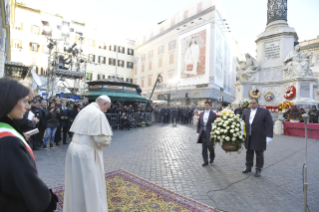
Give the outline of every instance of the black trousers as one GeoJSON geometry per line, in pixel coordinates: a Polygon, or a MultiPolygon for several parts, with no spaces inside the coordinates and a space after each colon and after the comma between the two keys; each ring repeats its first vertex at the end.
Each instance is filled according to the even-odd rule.
{"type": "Polygon", "coordinates": [[[251,150],[250,147],[251,138],[249,136],[248,150],[247,148],[246,155],[246,167],[248,168],[252,168],[253,166],[254,152],[256,155],[256,170],[262,171],[260,170],[263,168],[264,162],[264,154],[263,156],[264,150],[251,150]]]}
{"type": "Polygon", "coordinates": [[[206,133],[205,135],[204,130],[201,134],[202,150],[202,155],[204,162],[204,163],[208,163],[208,150],[210,153],[210,161],[213,161],[215,157],[215,151],[214,153],[213,143],[206,138],[206,133]]]}
{"type": "Polygon", "coordinates": [[[42,146],[43,142],[44,136],[46,129],[39,129],[39,137],[40,143],[42,146]]]}
{"type": "Polygon", "coordinates": [[[63,143],[66,143],[67,135],[69,129],[67,125],[66,127],[62,127],[63,131],[63,143]]]}
{"type": "Polygon", "coordinates": [[[57,127],[56,134],[55,135],[55,139],[54,141],[57,145],[61,140],[61,127],[59,127],[61,126],[57,127]]]}

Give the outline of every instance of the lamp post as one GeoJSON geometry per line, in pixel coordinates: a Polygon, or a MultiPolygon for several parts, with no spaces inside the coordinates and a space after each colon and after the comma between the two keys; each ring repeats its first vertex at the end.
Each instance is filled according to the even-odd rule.
{"type": "Polygon", "coordinates": [[[304,212],[307,212],[307,191],[308,187],[307,178],[307,126],[309,117],[308,114],[304,114],[302,115],[305,125],[305,155],[304,172],[304,188],[303,186],[304,192],[304,212]]]}

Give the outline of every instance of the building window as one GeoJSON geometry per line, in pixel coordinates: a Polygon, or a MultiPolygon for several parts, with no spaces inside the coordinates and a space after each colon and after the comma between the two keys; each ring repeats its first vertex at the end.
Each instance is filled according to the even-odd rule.
{"type": "Polygon", "coordinates": [[[13,48],[22,48],[22,41],[18,40],[14,40],[13,48]]]}
{"type": "Polygon", "coordinates": [[[149,70],[152,70],[152,62],[149,62],[149,70]]]}
{"type": "Polygon", "coordinates": [[[172,72],[170,73],[169,74],[169,79],[173,79],[174,75],[174,73],[172,72]]]}
{"type": "Polygon", "coordinates": [[[35,72],[38,76],[39,75],[38,70],[38,66],[36,66],[36,68],[35,72]]]}
{"type": "Polygon", "coordinates": [[[145,60],[145,55],[144,53],[141,57],[141,61],[144,62],[145,60]]]}
{"type": "Polygon", "coordinates": [[[127,62],[127,68],[132,69],[133,69],[133,63],[131,62],[127,62]]]}
{"type": "Polygon", "coordinates": [[[135,59],[135,64],[138,64],[138,60],[140,59],[136,58],[135,59]]]}
{"type": "Polygon", "coordinates": [[[99,55],[98,62],[101,64],[106,64],[106,57],[100,56],[99,55]]]}
{"type": "Polygon", "coordinates": [[[174,62],[174,54],[171,54],[169,60],[169,64],[173,64],[174,62]]]}
{"type": "Polygon", "coordinates": [[[160,46],[159,48],[158,46],[158,55],[159,55],[163,54],[164,50],[164,46],[160,46]]]}
{"type": "Polygon", "coordinates": [[[44,71],[42,66],[41,69],[40,75],[44,75],[44,71]]]}
{"type": "Polygon", "coordinates": [[[130,83],[133,83],[133,79],[130,79],[130,83]]]}
{"type": "Polygon", "coordinates": [[[135,66],[135,70],[134,74],[137,74],[137,70],[138,68],[139,67],[135,66]]]}
{"type": "Polygon", "coordinates": [[[39,45],[35,43],[30,43],[30,50],[34,52],[38,52],[39,48],[39,45]]]}
{"type": "Polygon", "coordinates": [[[37,34],[38,36],[39,32],[39,27],[37,26],[32,26],[32,32],[33,34],[37,34]]]}
{"type": "Polygon", "coordinates": [[[118,48],[118,52],[121,53],[125,54],[125,48],[120,46],[118,48]]]}
{"type": "Polygon", "coordinates": [[[94,47],[95,45],[94,46],[95,41],[90,39],[88,41],[88,46],[94,47]]]}
{"type": "Polygon", "coordinates": [[[153,56],[153,51],[154,50],[150,51],[149,52],[148,58],[151,59],[153,56]]]}
{"type": "Polygon", "coordinates": [[[149,77],[148,80],[148,86],[152,86],[152,77],[149,77]]]}
{"type": "Polygon", "coordinates": [[[171,19],[171,27],[175,25],[175,17],[171,19]]]}
{"type": "Polygon", "coordinates": [[[109,59],[109,65],[111,65],[115,66],[116,64],[116,59],[110,58],[109,59]]]}
{"type": "Polygon", "coordinates": [[[124,61],[122,60],[118,60],[118,66],[120,67],[124,67],[124,61]]]}
{"type": "Polygon", "coordinates": [[[144,87],[144,78],[142,78],[141,81],[141,87],[144,87]]]}
{"type": "Polygon", "coordinates": [[[110,51],[112,51],[116,52],[116,45],[110,45],[109,48],[110,51]]]}
{"type": "Polygon", "coordinates": [[[188,10],[187,10],[185,11],[184,12],[184,20],[188,18],[188,10]]]}
{"type": "Polygon", "coordinates": [[[144,63],[141,68],[141,71],[143,74],[144,70],[144,63]]]}
{"type": "Polygon", "coordinates": [[[201,2],[197,4],[197,13],[203,12],[202,11],[202,2],[201,2]]]}
{"type": "Polygon", "coordinates": [[[23,28],[22,25],[23,27],[22,23],[16,22],[14,24],[14,29],[19,30],[21,30],[22,32],[23,28]]]}
{"type": "Polygon", "coordinates": [[[99,46],[100,49],[106,49],[106,44],[103,42],[101,42],[99,46]]]}
{"type": "Polygon", "coordinates": [[[158,67],[162,67],[162,59],[164,58],[159,58],[158,67]]]}
{"type": "Polygon", "coordinates": [[[128,55],[134,56],[134,50],[132,49],[127,48],[129,49],[126,51],[128,51],[128,55]]]}
{"type": "Polygon", "coordinates": [[[91,54],[89,54],[89,61],[91,62],[95,62],[95,55],[91,54]]]}
{"type": "Polygon", "coordinates": [[[172,40],[169,44],[169,50],[171,50],[175,49],[175,39],[173,42],[172,40]]]}

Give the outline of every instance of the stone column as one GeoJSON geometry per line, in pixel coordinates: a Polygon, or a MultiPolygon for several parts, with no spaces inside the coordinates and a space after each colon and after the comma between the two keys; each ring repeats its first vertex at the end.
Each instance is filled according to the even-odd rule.
{"type": "Polygon", "coordinates": [[[268,0],[267,21],[267,25],[272,22],[274,21],[283,20],[287,22],[287,0],[268,0]]]}

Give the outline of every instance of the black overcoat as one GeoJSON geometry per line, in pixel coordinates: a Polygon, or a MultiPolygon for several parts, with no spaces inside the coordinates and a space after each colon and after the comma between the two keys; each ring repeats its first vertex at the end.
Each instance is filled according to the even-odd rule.
{"type": "Polygon", "coordinates": [[[272,138],[273,136],[273,121],[271,116],[268,110],[261,108],[257,108],[257,109],[252,125],[250,125],[249,120],[251,109],[245,109],[243,112],[242,118],[245,123],[246,129],[246,131],[245,148],[248,149],[249,136],[250,126],[251,128],[251,137],[250,150],[266,150],[266,137],[268,137],[272,138]]]}
{"type": "Polygon", "coordinates": [[[206,137],[209,141],[211,135],[210,135],[212,128],[212,124],[215,120],[217,116],[216,115],[211,109],[210,112],[206,126],[206,131],[204,131],[204,126],[203,117],[205,112],[202,112],[200,115],[197,125],[197,132],[198,134],[197,143],[202,143],[201,139],[200,138],[202,133],[204,132],[206,133],[206,137]]]}
{"type": "MultiPolygon", "coordinates": [[[[23,143],[19,138],[11,136],[8,136],[0,138],[0,211],[7,212],[53,212],[56,206],[58,200],[39,177],[36,168],[35,161],[23,143]]],[[[0,122],[6,123],[14,127],[21,135],[22,133],[12,121],[7,117],[2,117],[0,122]]]]}

